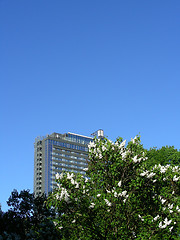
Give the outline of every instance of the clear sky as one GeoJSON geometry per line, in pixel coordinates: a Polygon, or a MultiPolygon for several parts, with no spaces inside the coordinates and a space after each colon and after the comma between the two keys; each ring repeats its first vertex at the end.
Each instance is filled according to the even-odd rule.
{"type": "Polygon", "coordinates": [[[180,146],[180,136],[179,132],[180,116],[180,0],[153,0],[149,1],[141,0],[86,0],[28,0],[0,0],[0,99],[0,201],[3,211],[7,209],[6,201],[13,189],[21,190],[28,189],[33,190],[34,139],[38,136],[42,136],[55,132],[64,133],[69,131],[88,136],[99,128],[103,129],[106,136],[113,140],[120,136],[128,140],[140,133],[145,149],[155,146],[174,145],[178,150],[180,146]]]}

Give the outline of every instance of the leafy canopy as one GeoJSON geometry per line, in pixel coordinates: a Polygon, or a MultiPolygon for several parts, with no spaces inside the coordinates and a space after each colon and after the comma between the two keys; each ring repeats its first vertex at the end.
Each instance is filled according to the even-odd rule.
{"type": "Polygon", "coordinates": [[[54,220],[54,223],[61,234],[63,239],[142,239],[179,239],[180,229],[179,223],[180,203],[180,167],[166,164],[164,166],[160,164],[152,166],[148,165],[148,160],[139,137],[135,137],[126,145],[126,141],[120,138],[114,143],[107,139],[95,139],[89,145],[89,157],[88,168],[85,176],[79,174],[75,175],[71,173],[56,174],[57,187],[49,197],[48,202],[49,207],[54,207],[58,214],[54,220]]]}

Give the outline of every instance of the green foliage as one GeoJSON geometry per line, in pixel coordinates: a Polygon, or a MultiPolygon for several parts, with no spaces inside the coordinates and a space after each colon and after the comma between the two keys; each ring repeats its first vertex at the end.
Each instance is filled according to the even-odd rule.
{"type": "Polygon", "coordinates": [[[114,143],[106,139],[101,140],[95,139],[89,146],[89,158],[88,169],[85,176],[66,173],[56,174],[57,183],[57,187],[49,197],[47,202],[50,207],[54,207],[58,214],[54,219],[54,223],[59,231],[62,235],[62,239],[125,239],[143,239],[145,240],[150,239],[154,240],[161,239],[179,239],[180,186],[180,168],[168,165],[164,166],[158,165],[152,167],[149,163],[139,137],[135,137],[125,146],[125,142],[120,138],[114,143]]]}
{"type": "Polygon", "coordinates": [[[51,239],[53,240],[58,239],[60,235],[55,228],[52,220],[51,219],[55,217],[55,212],[51,209],[47,209],[45,202],[47,197],[45,195],[35,198],[34,195],[29,192],[29,190],[23,190],[19,194],[17,190],[14,190],[9,198],[7,202],[10,209],[6,212],[2,214],[0,219],[1,221],[0,235],[0,239],[18,240],[36,240],[51,239]]]}
{"type": "Polygon", "coordinates": [[[148,166],[152,166],[156,164],[166,165],[167,164],[176,165],[180,165],[180,151],[174,148],[174,146],[165,146],[167,147],[163,147],[159,149],[158,149],[154,147],[147,151],[147,155],[148,159],[146,163],[147,163],[148,166]]]}

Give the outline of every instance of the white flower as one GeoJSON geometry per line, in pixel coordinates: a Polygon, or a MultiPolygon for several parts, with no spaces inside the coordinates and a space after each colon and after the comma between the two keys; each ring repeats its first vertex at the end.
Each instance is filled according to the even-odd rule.
{"type": "Polygon", "coordinates": [[[134,141],[138,138],[137,137],[136,135],[133,140],[133,138],[131,138],[132,143],[134,144],[136,141],[134,141]]]}
{"type": "Polygon", "coordinates": [[[95,204],[96,203],[91,203],[89,207],[90,208],[94,208],[95,204]]]}
{"type": "Polygon", "coordinates": [[[122,192],[122,195],[124,198],[127,192],[126,190],[122,192]]]}
{"type": "Polygon", "coordinates": [[[62,179],[63,177],[63,171],[61,174],[57,173],[56,175],[56,179],[62,179]]]}
{"type": "Polygon", "coordinates": [[[74,179],[71,179],[71,183],[74,185],[76,183],[74,179]]]}
{"type": "Polygon", "coordinates": [[[159,228],[163,228],[162,223],[161,221],[159,224],[159,228]]]}
{"type": "Polygon", "coordinates": [[[104,199],[107,205],[109,206],[113,205],[106,199],[104,199]]]}
{"type": "Polygon", "coordinates": [[[172,220],[167,221],[169,220],[166,218],[165,217],[164,223],[166,226],[171,224],[172,220]]]}
{"type": "Polygon", "coordinates": [[[173,208],[173,204],[168,204],[168,208],[171,209],[173,208]]]}
{"type": "Polygon", "coordinates": [[[123,152],[122,154],[121,152],[122,160],[125,160],[127,153],[128,152],[123,152]]]}
{"type": "Polygon", "coordinates": [[[154,176],[156,174],[152,172],[148,175],[147,174],[147,178],[150,178],[154,176]]]}
{"type": "Polygon", "coordinates": [[[101,154],[101,152],[100,148],[97,148],[97,153],[101,154]]]}
{"type": "Polygon", "coordinates": [[[60,175],[58,172],[56,175],[56,179],[59,179],[60,175]]]}
{"type": "Polygon", "coordinates": [[[88,182],[89,179],[87,178],[85,178],[85,183],[88,182]]]}
{"type": "Polygon", "coordinates": [[[176,177],[176,174],[173,178],[173,181],[178,181],[180,177],[176,177]]]}
{"type": "Polygon", "coordinates": [[[126,140],[125,140],[120,144],[119,148],[123,148],[125,146],[126,142],[126,140]]]}
{"type": "Polygon", "coordinates": [[[144,176],[148,174],[150,172],[146,170],[147,171],[142,172],[140,175],[140,176],[144,176]]]}
{"type": "Polygon", "coordinates": [[[77,222],[76,221],[75,218],[72,222],[73,223],[77,222]]]}
{"type": "Polygon", "coordinates": [[[160,168],[160,172],[163,173],[165,173],[167,169],[166,167],[162,166],[160,168]]]}
{"type": "Polygon", "coordinates": [[[61,229],[64,227],[61,226],[57,228],[61,229]]]}
{"type": "Polygon", "coordinates": [[[69,200],[69,195],[66,189],[64,188],[61,189],[61,194],[59,195],[58,193],[56,196],[57,199],[61,201],[63,199],[63,197],[66,202],[70,201],[69,200]]]}
{"type": "Polygon", "coordinates": [[[74,175],[72,172],[70,175],[68,171],[67,175],[67,179],[71,179],[69,180],[73,179],[74,175]]]}
{"type": "Polygon", "coordinates": [[[163,204],[167,201],[164,199],[160,196],[161,203],[163,204]]]}
{"type": "Polygon", "coordinates": [[[179,167],[178,166],[174,166],[172,169],[173,172],[178,172],[179,171],[179,167]]]}
{"type": "Polygon", "coordinates": [[[117,192],[114,192],[114,197],[118,197],[118,196],[117,192]]]}
{"type": "Polygon", "coordinates": [[[170,232],[172,231],[173,227],[173,226],[169,228],[170,232]]]}
{"type": "Polygon", "coordinates": [[[102,194],[97,194],[97,197],[100,197],[101,195],[102,194]]]}
{"type": "Polygon", "coordinates": [[[132,158],[133,162],[135,163],[139,162],[138,158],[136,157],[138,156],[136,156],[132,158]]]}
{"type": "Polygon", "coordinates": [[[140,215],[137,216],[142,220],[140,221],[144,221],[144,218],[140,217],[142,216],[140,215]]]}
{"type": "Polygon", "coordinates": [[[96,146],[96,144],[94,142],[90,142],[88,146],[89,149],[97,147],[96,146]]]}
{"type": "Polygon", "coordinates": [[[83,171],[88,171],[88,168],[84,168],[83,171]]]}
{"type": "Polygon", "coordinates": [[[102,149],[102,151],[106,151],[107,149],[103,144],[102,149]]]}
{"type": "Polygon", "coordinates": [[[156,221],[159,217],[159,216],[158,214],[155,218],[154,216],[154,221],[156,221]]]}
{"type": "Polygon", "coordinates": [[[108,193],[110,193],[112,192],[106,189],[107,194],[108,193]]]}
{"type": "Polygon", "coordinates": [[[117,185],[120,187],[121,187],[122,181],[119,181],[117,185]]]}
{"type": "Polygon", "coordinates": [[[76,183],[76,184],[75,188],[79,188],[79,183],[76,183]]]}
{"type": "Polygon", "coordinates": [[[159,166],[155,165],[154,165],[153,169],[152,167],[153,170],[157,168],[159,166]]]}
{"type": "Polygon", "coordinates": [[[62,186],[62,184],[57,183],[58,188],[60,189],[62,186]]]}
{"type": "Polygon", "coordinates": [[[171,224],[172,220],[167,220],[169,219],[165,218],[164,222],[164,226],[161,221],[159,224],[159,228],[165,228],[169,225],[171,224]]]}

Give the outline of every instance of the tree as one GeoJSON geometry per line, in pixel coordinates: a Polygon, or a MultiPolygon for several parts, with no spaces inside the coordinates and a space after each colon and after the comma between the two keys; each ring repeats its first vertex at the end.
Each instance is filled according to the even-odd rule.
{"type": "Polygon", "coordinates": [[[106,139],[101,140],[95,139],[89,145],[89,161],[86,176],[67,173],[56,174],[57,187],[48,198],[48,206],[55,208],[58,214],[54,220],[57,228],[61,233],[64,239],[102,239],[155,239],[179,239],[180,186],[180,170],[179,166],[161,165],[157,165],[150,167],[146,164],[147,158],[139,137],[135,137],[125,146],[125,142],[120,138],[114,143],[106,139]]]}
{"type": "Polygon", "coordinates": [[[148,166],[152,166],[156,164],[166,165],[167,164],[176,165],[180,165],[180,151],[179,151],[172,146],[165,146],[167,147],[163,147],[159,149],[155,148],[157,147],[151,148],[147,151],[147,158],[148,156],[147,164],[148,166]]]}
{"type": "Polygon", "coordinates": [[[55,216],[55,213],[53,209],[47,209],[45,202],[47,198],[43,195],[36,198],[35,199],[34,195],[27,190],[20,191],[20,193],[16,190],[14,190],[9,198],[7,202],[10,209],[1,216],[0,239],[16,240],[37,239],[48,239],[52,240],[58,239],[60,235],[55,228],[54,224],[52,220],[55,216]]]}

